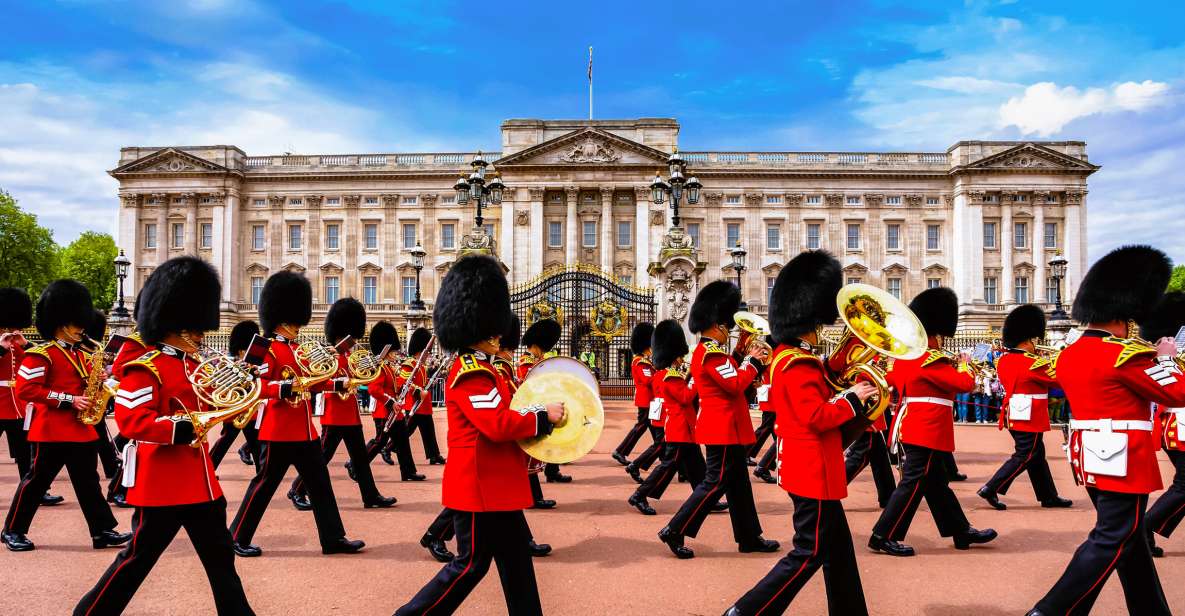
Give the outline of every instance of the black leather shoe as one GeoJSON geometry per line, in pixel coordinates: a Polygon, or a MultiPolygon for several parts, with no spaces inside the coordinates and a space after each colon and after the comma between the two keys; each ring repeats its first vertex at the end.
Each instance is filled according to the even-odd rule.
{"type": "Polygon", "coordinates": [[[994,529],[990,529],[978,530],[973,528],[969,528],[961,533],[954,535],[953,540],[956,549],[965,550],[974,544],[980,544],[987,543],[997,538],[998,534],[994,529]]]}
{"type": "Polygon", "coordinates": [[[741,616],[739,611],[734,605],[724,612],[723,616],[741,616]]]}
{"type": "Polygon", "coordinates": [[[630,462],[625,456],[615,451],[612,454],[612,458],[616,461],[623,466],[627,466],[630,462]]]}
{"type": "Polygon", "coordinates": [[[646,498],[635,495],[631,495],[628,500],[628,503],[639,511],[644,515],[650,515],[648,516],[656,515],[656,511],[650,506],[646,498]]]}
{"type": "Polygon", "coordinates": [[[977,492],[978,496],[985,500],[991,507],[997,510],[1007,510],[1007,505],[999,501],[998,495],[996,492],[989,490],[987,486],[983,486],[977,492]]]}
{"type": "Polygon", "coordinates": [[[446,459],[440,455],[432,457],[428,460],[429,465],[443,465],[446,463],[446,459]]]}
{"type": "Polygon", "coordinates": [[[342,537],[326,545],[322,545],[322,554],[351,554],[359,552],[366,546],[363,540],[352,540],[342,537]]]}
{"type": "Polygon", "coordinates": [[[967,480],[967,475],[963,473],[959,472],[952,475],[949,482],[963,482],[967,480]]]}
{"type": "Polygon", "coordinates": [[[1035,608],[1027,612],[1025,616],[1044,616],[1044,613],[1039,610],[1035,608]]]}
{"type": "Polygon", "coordinates": [[[572,477],[561,473],[558,473],[554,475],[546,475],[545,478],[547,483],[568,483],[572,482],[572,477]]]}
{"type": "Polygon", "coordinates": [[[249,544],[243,545],[236,541],[232,543],[233,550],[235,554],[241,557],[258,557],[262,555],[262,550],[258,546],[249,544]]]}
{"type": "Polygon", "coordinates": [[[121,492],[112,497],[112,502],[116,507],[123,508],[134,508],[134,506],[126,502],[126,493],[121,492]]]}
{"type": "Polygon", "coordinates": [[[41,506],[55,506],[60,504],[64,501],[64,497],[57,495],[52,495],[47,493],[42,496],[41,502],[41,506]]]}
{"type": "Polygon", "coordinates": [[[102,531],[98,536],[92,536],[92,544],[93,548],[98,549],[123,545],[129,541],[132,537],[132,533],[119,533],[113,529],[102,531]]]}
{"type": "Polygon", "coordinates": [[[388,465],[395,465],[395,463],[391,456],[391,452],[388,450],[383,450],[380,454],[381,459],[388,465]]]}
{"type": "Polygon", "coordinates": [[[397,500],[395,497],[387,497],[380,495],[375,499],[364,503],[364,508],[389,508],[396,504],[397,500]]]}
{"type": "Polygon", "coordinates": [[[755,543],[749,544],[738,545],[739,552],[744,553],[751,553],[755,552],[770,553],[778,551],[780,544],[774,540],[770,540],[759,537],[755,543]]]}
{"type": "Polygon", "coordinates": [[[746,461],[747,465],[748,466],[753,467],[757,465],[757,461],[752,457],[748,457],[746,461]]]}
{"type": "Polygon", "coordinates": [[[710,512],[714,513],[718,513],[728,511],[729,507],[729,503],[725,501],[720,501],[713,505],[710,512]]]}
{"type": "Polygon", "coordinates": [[[415,473],[407,475],[401,477],[401,481],[410,481],[414,482],[425,481],[426,476],[422,474],[415,473]]]}
{"type": "Polygon", "coordinates": [[[1164,549],[1154,544],[1150,538],[1150,546],[1149,544],[1150,551],[1153,557],[1159,558],[1163,558],[1165,553],[1164,549]]]}
{"type": "Polygon", "coordinates": [[[1041,506],[1045,508],[1068,508],[1072,506],[1072,501],[1056,495],[1054,498],[1047,500],[1041,502],[1041,506]]]}
{"type": "Polygon", "coordinates": [[[552,551],[552,546],[549,544],[538,544],[533,539],[528,542],[528,547],[531,557],[543,557],[549,555],[552,551]]]}
{"type": "Polygon", "coordinates": [[[254,465],[251,452],[244,447],[240,447],[237,451],[239,457],[241,461],[244,465],[254,465]]]}
{"type": "Polygon", "coordinates": [[[356,474],[351,461],[347,461],[344,465],[348,475],[351,480],[357,481],[356,474]]]}
{"type": "Polygon", "coordinates": [[[291,501],[295,509],[302,511],[308,511],[312,509],[311,503],[308,499],[307,495],[302,495],[298,494],[293,491],[289,491],[287,494],[287,498],[291,501]]]}
{"type": "Polygon", "coordinates": [[[754,476],[769,484],[776,484],[776,479],[772,475],[769,470],[763,469],[759,469],[753,472],[754,476]]]}
{"type": "Polygon", "coordinates": [[[534,503],[531,508],[536,509],[552,509],[556,507],[556,501],[549,499],[539,499],[534,501],[534,503]]]}
{"type": "Polygon", "coordinates": [[[884,538],[874,534],[870,538],[868,544],[868,548],[872,551],[900,557],[910,557],[915,555],[915,551],[912,547],[902,543],[884,538]]]}
{"type": "Polygon", "coordinates": [[[658,538],[667,545],[674,555],[680,559],[689,559],[694,557],[694,551],[684,545],[684,539],[683,535],[676,534],[668,527],[664,527],[658,534],[658,538]]]}
{"type": "Polygon", "coordinates": [[[439,562],[444,563],[452,561],[456,556],[446,548],[444,541],[427,534],[420,539],[420,545],[428,550],[431,556],[439,562]]]}
{"type": "Polygon", "coordinates": [[[629,475],[636,483],[641,484],[643,481],[640,475],[640,470],[635,464],[631,463],[626,466],[626,471],[629,475]]]}
{"type": "Polygon", "coordinates": [[[23,533],[7,532],[0,533],[0,538],[8,549],[15,552],[28,551],[35,549],[35,545],[23,533]]]}

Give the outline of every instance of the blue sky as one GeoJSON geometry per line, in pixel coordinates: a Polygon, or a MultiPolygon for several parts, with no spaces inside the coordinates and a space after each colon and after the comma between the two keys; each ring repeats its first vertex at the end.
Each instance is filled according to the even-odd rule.
{"type": "Polygon", "coordinates": [[[1091,179],[1089,232],[1092,258],[1121,243],[1148,240],[1185,263],[1185,94],[1185,2],[787,2],[382,2],[266,3],[247,0],[0,2],[7,37],[0,49],[0,187],[12,193],[65,243],[84,230],[113,230],[117,184],[104,173],[115,165],[121,145],[231,143],[251,153],[495,150],[500,120],[512,117],[572,118],[585,116],[587,46],[595,46],[596,117],[675,117],[681,121],[683,149],[858,150],[943,150],[959,139],[1086,139],[1092,160],[1105,168],[1091,179]]]}

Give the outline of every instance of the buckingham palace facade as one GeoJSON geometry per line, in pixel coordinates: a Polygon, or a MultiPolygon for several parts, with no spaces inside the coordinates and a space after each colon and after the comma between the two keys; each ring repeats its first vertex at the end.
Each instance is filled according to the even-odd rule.
{"type": "MultiPolygon", "coordinates": [[[[1084,141],[960,141],[944,152],[749,152],[685,151],[678,147],[679,123],[671,118],[624,120],[507,120],[501,125],[501,151],[482,153],[507,186],[501,204],[486,208],[484,225],[513,285],[523,283],[552,268],[580,264],[610,273],[623,284],[646,288],[656,284],[652,268],[672,219],[669,204],[652,204],[649,184],[676,148],[703,185],[699,204],[680,207],[681,225],[698,250],[701,279],[733,278],[729,249],[739,243],[748,253],[743,292],[754,311],[765,311],[767,293],[782,264],[802,249],[825,248],[842,260],[847,281],[875,284],[906,300],[928,286],[947,285],[958,291],[967,325],[998,325],[1011,304],[1053,302],[1056,282],[1046,264],[1058,254],[1069,262],[1061,294],[1070,299],[1086,268],[1087,177],[1099,168],[1089,162],[1084,141]]],[[[264,279],[282,268],[305,273],[313,282],[315,310],[320,314],[338,297],[357,296],[375,317],[400,318],[414,297],[416,275],[411,254],[419,243],[427,254],[420,280],[428,307],[466,235],[474,231],[474,206],[457,204],[453,186],[478,153],[299,154],[251,155],[233,146],[124,147],[112,175],[120,182],[118,244],[132,260],[131,297],[156,265],[177,254],[198,254],[222,272],[225,322],[252,317],[264,279]]]]}

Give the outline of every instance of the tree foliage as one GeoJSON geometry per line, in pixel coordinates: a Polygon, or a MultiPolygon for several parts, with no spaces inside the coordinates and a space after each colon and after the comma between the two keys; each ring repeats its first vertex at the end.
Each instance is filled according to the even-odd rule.
{"type": "Polygon", "coordinates": [[[115,301],[116,278],[113,262],[119,252],[112,237],[107,234],[87,231],[61,251],[59,277],[76,279],[81,282],[89,289],[95,307],[104,311],[108,311],[115,301]]]}
{"type": "Polygon", "coordinates": [[[37,297],[48,283],[55,278],[58,248],[50,231],[37,223],[36,216],[20,210],[15,199],[6,192],[0,191],[0,286],[11,286],[25,289],[33,298],[37,297]]]}
{"type": "Polygon", "coordinates": [[[1173,270],[1168,289],[1170,291],[1180,291],[1185,292],[1185,265],[1177,265],[1173,270]]]}

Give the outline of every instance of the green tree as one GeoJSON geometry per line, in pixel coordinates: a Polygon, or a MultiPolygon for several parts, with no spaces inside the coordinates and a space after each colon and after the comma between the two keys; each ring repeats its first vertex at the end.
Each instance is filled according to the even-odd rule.
{"type": "Polygon", "coordinates": [[[0,286],[10,286],[24,288],[35,300],[42,290],[55,276],[58,248],[50,231],[38,224],[36,216],[22,211],[13,196],[0,190],[0,286]]]}
{"type": "Polygon", "coordinates": [[[81,282],[90,290],[95,308],[106,311],[114,304],[116,279],[113,261],[118,254],[118,250],[112,237],[108,234],[87,231],[82,234],[62,251],[60,257],[60,277],[72,278],[81,282]]]}
{"type": "Polygon", "coordinates": [[[1185,265],[1177,265],[1173,270],[1168,289],[1170,291],[1185,291],[1185,265]]]}

